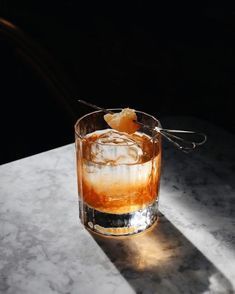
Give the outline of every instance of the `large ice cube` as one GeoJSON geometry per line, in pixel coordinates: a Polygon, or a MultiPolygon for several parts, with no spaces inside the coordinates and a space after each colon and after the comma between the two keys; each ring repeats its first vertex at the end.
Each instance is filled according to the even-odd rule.
{"type": "Polygon", "coordinates": [[[91,158],[93,162],[98,163],[114,165],[125,164],[134,164],[140,162],[143,155],[143,152],[141,148],[131,137],[124,133],[120,133],[116,131],[111,130],[99,136],[97,140],[92,144],[91,149],[91,158]]]}

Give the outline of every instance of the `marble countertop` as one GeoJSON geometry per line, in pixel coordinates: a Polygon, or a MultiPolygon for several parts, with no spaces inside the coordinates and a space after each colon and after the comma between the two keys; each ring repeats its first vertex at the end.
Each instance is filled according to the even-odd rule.
{"type": "Polygon", "coordinates": [[[235,136],[207,123],[190,118],[179,119],[168,118],[164,126],[186,127],[196,127],[208,133],[208,143],[198,151],[187,155],[166,144],[164,148],[164,157],[160,196],[160,208],[161,214],[159,222],[152,230],[137,236],[114,239],[92,235],[80,225],[78,214],[76,176],[75,171],[75,152],[73,144],[0,166],[0,293],[16,294],[95,293],[126,293],[235,293],[235,159],[235,136]]]}

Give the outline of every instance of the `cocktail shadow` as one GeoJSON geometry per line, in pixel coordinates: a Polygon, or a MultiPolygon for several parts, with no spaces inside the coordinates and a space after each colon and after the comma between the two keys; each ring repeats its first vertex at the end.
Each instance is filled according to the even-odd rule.
{"type": "Polygon", "coordinates": [[[225,276],[181,233],[178,230],[165,216],[161,215],[157,224],[150,230],[140,234],[128,237],[105,237],[92,233],[92,236],[121,274],[128,282],[137,293],[218,293],[234,293],[231,284],[225,276]]]}

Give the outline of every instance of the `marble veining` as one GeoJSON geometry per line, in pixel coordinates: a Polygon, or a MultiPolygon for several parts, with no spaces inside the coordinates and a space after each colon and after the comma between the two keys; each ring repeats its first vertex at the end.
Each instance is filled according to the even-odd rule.
{"type": "Polygon", "coordinates": [[[113,239],[92,235],[82,227],[79,221],[78,214],[75,157],[74,144],[69,145],[0,166],[0,293],[14,294],[43,293],[123,293],[235,293],[235,187],[234,182],[235,164],[235,136],[205,122],[190,118],[166,118],[163,126],[185,127],[204,130],[208,135],[208,143],[196,153],[183,154],[168,144],[164,144],[164,160],[159,204],[161,213],[158,224],[150,230],[138,236],[113,239]]]}

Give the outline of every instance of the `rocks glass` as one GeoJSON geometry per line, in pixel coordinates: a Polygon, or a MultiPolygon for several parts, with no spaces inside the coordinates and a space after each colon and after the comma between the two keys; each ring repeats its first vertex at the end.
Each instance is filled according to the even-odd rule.
{"type": "MultiPolygon", "coordinates": [[[[161,135],[152,129],[157,126],[161,128],[160,123],[155,117],[140,111],[136,111],[138,121],[148,126],[147,128],[142,126],[138,131],[133,134],[121,133],[110,128],[105,121],[103,111],[95,111],[80,118],[75,125],[75,138],[77,165],[77,174],[79,201],[79,213],[81,221],[85,227],[97,233],[104,235],[118,236],[135,234],[143,231],[151,226],[156,222],[158,214],[158,198],[161,167],[161,135]]],[[[112,112],[119,112],[121,109],[113,109],[112,112]]]]}

